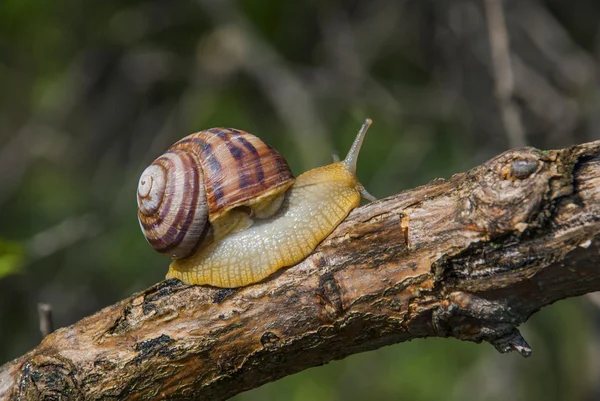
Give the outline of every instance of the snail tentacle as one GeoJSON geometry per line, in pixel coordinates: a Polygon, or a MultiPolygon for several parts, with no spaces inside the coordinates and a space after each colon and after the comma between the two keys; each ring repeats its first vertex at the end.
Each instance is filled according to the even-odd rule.
{"type": "Polygon", "coordinates": [[[365,135],[372,123],[372,119],[367,118],[363,124],[352,145],[346,157],[342,162],[345,167],[349,171],[353,174],[356,174],[356,170],[358,157],[365,135]]]}

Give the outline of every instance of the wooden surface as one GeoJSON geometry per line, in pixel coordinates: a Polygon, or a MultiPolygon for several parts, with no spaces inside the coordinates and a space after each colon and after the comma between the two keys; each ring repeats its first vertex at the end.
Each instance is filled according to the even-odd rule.
{"type": "Polygon", "coordinates": [[[453,336],[464,340],[489,342],[502,352],[514,350],[528,356],[531,350],[515,328],[542,307],[563,298],[600,290],[600,140],[560,151],[540,151],[530,148],[511,150],[467,172],[357,208],[303,263],[280,271],[257,285],[231,290],[185,285],[176,280],[167,280],[46,337],[39,346],[23,356],[0,367],[0,399],[32,400],[45,399],[161,399],[165,398],[219,400],[298,371],[355,353],[415,338],[430,336],[453,336]]]}

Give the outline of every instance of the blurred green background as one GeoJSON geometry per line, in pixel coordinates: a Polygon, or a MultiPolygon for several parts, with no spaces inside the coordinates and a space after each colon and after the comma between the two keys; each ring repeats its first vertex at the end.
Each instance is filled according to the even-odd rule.
{"type": "MultiPolygon", "coordinates": [[[[169,145],[189,133],[216,126],[236,127],[259,135],[283,154],[296,174],[330,162],[333,149],[344,155],[365,116],[374,120],[359,161],[359,178],[372,194],[381,197],[468,169],[507,149],[524,143],[541,148],[556,148],[600,138],[600,3],[596,0],[511,0],[502,2],[509,42],[514,89],[507,100],[517,113],[523,133],[513,133],[504,126],[495,87],[498,71],[494,70],[490,46],[490,21],[500,17],[487,0],[266,1],[0,0],[0,365],[39,344],[37,302],[52,304],[56,327],[66,326],[164,278],[169,260],[152,251],[141,235],[136,218],[135,192],[139,175],[169,145]]],[[[419,340],[366,353],[306,371],[237,396],[237,400],[600,400],[600,295],[592,294],[547,307],[525,324],[522,331],[534,349],[532,358],[497,354],[491,347],[444,339],[419,340]]]]}

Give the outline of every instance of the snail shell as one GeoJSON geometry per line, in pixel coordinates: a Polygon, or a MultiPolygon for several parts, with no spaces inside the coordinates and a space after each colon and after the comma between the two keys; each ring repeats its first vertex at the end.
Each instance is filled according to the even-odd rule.
{"type": "MultiPolygon", "coordinates": [[[[244,131],[226,128],[213,128],[190,135],[177,142],[147,168],[140,177],[137,193],[139,223],[146,238],[154,249],[175,259],[185,258],[193,254],[206,243],[218,239],[213,226],[226,227],[217,236],[222,236],[239,226],[239,216],[229,212],[235,209],[243,210],[257,218],[266,218],[276,212],[281,204],[285,191],[295,182],[286,160],[275,150],[258,138],[244,131]]],[[[244,222],[245,227],[252,223],[244,222]]]]}

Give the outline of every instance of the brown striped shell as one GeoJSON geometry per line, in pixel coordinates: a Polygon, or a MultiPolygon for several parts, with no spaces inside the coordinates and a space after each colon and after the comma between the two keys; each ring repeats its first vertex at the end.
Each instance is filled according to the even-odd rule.
{"type": "Polygon", "coordinates": [[[211,222],[226,216],[228,211],[241,206],[252,206],[260,199],[270,198],[287,190],[294,180],[287,163],[279,153],[255,136],[243,131],[227,128],[214,128],[189,135],[176,143],[157,159],[142,173],[138,186],[137,197],[139,222],[146,239],[157,251],[168,255],[175,259],[189,257],[201,246],[209,231],[211,222]]]}

